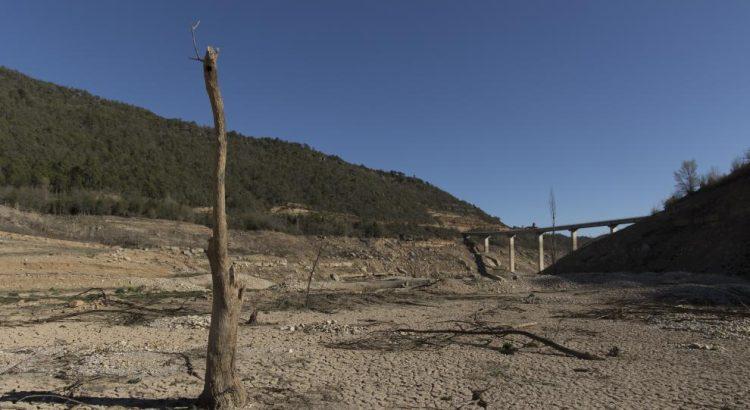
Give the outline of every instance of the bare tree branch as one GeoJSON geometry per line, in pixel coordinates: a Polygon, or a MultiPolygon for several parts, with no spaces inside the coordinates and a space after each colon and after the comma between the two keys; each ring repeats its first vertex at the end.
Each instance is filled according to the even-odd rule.
{"type": "Polygon", "coordinates": [[[200,56],[198,50],[196,38],[195,34],[195,30],[197,29],[200,24],[200,20],[198,20],[195,24],[191,25],[191,30],[192,40],[194,48],[195,53],[195,57],[189,57],[189,59],[202,62],[204,61],[200,56]]]}

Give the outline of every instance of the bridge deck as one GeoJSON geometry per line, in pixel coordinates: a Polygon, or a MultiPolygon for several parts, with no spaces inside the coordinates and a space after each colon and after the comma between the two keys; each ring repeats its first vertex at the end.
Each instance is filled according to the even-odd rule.
{"type": "Polygon", "coordinates": [[[474,235],[487,236],[502,235],[509,236],[526,233],[542,234],[546,232],[557,231],[575,230],[594,227],[609,227],[618,225],[635,223],[646,218],[648,218],[644,216],[640,217],[636,217],[607,220],[564,225],[552,227],[529,227],[516,229],[488,231],[469,231],[462,233],[465,235],[474,235]]]}

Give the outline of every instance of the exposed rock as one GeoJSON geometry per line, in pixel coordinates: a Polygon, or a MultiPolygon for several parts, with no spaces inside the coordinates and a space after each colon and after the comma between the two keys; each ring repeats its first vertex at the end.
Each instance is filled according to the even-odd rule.
{"type": "Polygon", "coordinates": [[[690,349],[707,350],[720,350],[717,346],[709,344],[692,343],[686,346],[690,349]]]}
{"type": "Polygon", "coordinates": [[[366,328],[360,326],[340,324],[335,320],[328,320],[323,322],[293,325],[285,325],[280,327],[280,330],[293,332],[296,331],[302,331],[306,333],[320,333],[343,334],[349,334],[354,335],[362,332],[366,328]]]}
{"type": "Polygon", "coordinates": [[[149,327],[162,328],[169,328],[173,329],[186,328],[194,328],[192,329],[207,328],[210,326],[210,315],[187,315],[189,316],[164,317],[155,319],[149,323],[149,327]]]}
{"type": "Polygon", "coordinates": [[[85,302],[81,300],[71,300],[68,304],[68,306],[72,308],[76,308],[81,307],[85,305],[85,302]]]}

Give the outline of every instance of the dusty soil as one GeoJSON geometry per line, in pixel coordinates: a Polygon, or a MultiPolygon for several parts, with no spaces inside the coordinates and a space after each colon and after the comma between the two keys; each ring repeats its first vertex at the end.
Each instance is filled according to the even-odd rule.
{"type": "MultiPolygon", "coordinates": [[[[251,291],[245,317],[258,308],[258,324],[241,326],[237,366],[254,408],[281,407],[348,408],[749,408],[750,392],[746,382],[750,374],[750,314],[746,307],[730,304],[748,296],[748,283],[722,277],[720,288],[699,277],[684,275],[619,275],[613,283],[598,276],[524,276],[500,283],[483,278],[446,279],[419,289],[356,292],[330,290],[314,292],[307,310],[303,305],[304,295],[298,290],[281,288],[251,291]],[[451,337],[413,333],[404,329],[456,329],[521,324],[523,329],[604,359],[582,361],[520,336],[498,338],[486,335],[451,337]],[[728,305],[693,304],[702,301],[725,301],[728,305]]],[[[0,408],[57,408],[66,405],[137,408],[190,407],[189,399],[201,392],[210,297],[205,291],[145,291],[126,289],[113,292],[95,290],[79,296],[71,292],[27,291],[2,293],[0,345],[0,408]]]]}
{"type": "MultiPolygon", "coordinates": [[[[233,254],[250,289],[244,319],[257,309],[258,323],[241,325],[237,365],[252,408],[732,408],[750,408],[750,367],[750,281],[737,277],[680,273],[535,275],[527,273],[515,276],[493,271],[500,281],[479,276],[465,247],[455,242],[404,242],[389,240],[330,239],[318,270],[308,307],[304,307],[304,281],[320,240],[269,233],[233,234],[233,254]],[[521,336],[422,334],[411,330],[486,330],[514,326],[604,360],[581,360],[521,336]]],[[[210,302],[207,262],[200,246],[207,232],[198,226],[141,220],[109,222],[83,218],[75,221],[43,220],[38,224],[59,239],[0,231],[0,408],[120,407],[125,408],[189,408],[202,387],[210,302]],[[87,226],[102,226],[96,235],[111,237],[116,224],[140,245],[123,247],[73,239],[87,226]]],[[[16,233],[30,226],[26,221],[17,225],[16,233]]]]}

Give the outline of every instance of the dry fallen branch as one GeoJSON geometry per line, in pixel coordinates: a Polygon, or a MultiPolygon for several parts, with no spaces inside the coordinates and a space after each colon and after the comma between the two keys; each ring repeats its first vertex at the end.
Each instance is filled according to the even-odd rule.
{"type": "Polygon", "coordinates": [[[141,305],[131,302],[119,299],[111,299],[110,302],[127,306],[132,308],[137,309],[148,312],[157,313],[175,313],[183,310],[189,299],[185,298],[181,304],[181,305],[175,308],[156,309],[141,305]]]}
{"type": "Polygon", "coordinates": [[[11,323],[7,324],[10,326],[19,326],[24,325],[45,323],[58,321],[74,317],[91,314],[102,313],[117,313],[126,314],[135,313],[132,311],[120,309],[91,309],[93,310],[88,310],[69,313],[57,315],[49,317],[36,319],[28,321],[11,323]]]}
{"type": "Polygon", "coordinates": [[[192,376],[199,379],[200,380],[205,380],[200,375],[195,372],[194,367],[190,358],[186,353],[175,353],[182,358],[185,364],[186,370],[188,375],[192,376]]]}
{"type": "Polygon", "coordinates": [[[7,374],[11,374],[15,372],[21,365],[29,361],[36,356],[34,355],[20,361],[13,365],[12,365],[1,371],[0,370],[0,375],[7,374]]]}
{"type": "Polygon", "coordinates": [[[103,288],[91,288],[72,296],[73,299],[91,292],[96,291],[100,292],[100,299],[103,300],[104,305],[115,304],[119,304],[145,311],[156,313],[174,313],[184,309],[189,300],[188,298],[184,298],[180,306],[174,308],[156,309],[131,302],[122,299],[110,298],[103,288]]]}
{"type": "Polygon", "coordinates": [[[442,279],[437,279],[432,281],[431,281],[409,287],[407,290],[423,289],[426,288],[430,287],[442,281],[442,279]]]}
{"type": "Polygon", "coordinates": [[[117,299],[110,299],[104,291],[97,288],[92,288],[78,295],[84,294],[93,290],[100,290],[104,301],[104,305],[109,307],[104,309],[97,308],[71,312],[19,322],[3,322],[0,327],[11,326],[16,326],[36,324],[54,322],[85,315],[98,314],[128,314],[149,315],[154,316],[172,314],[183,311],[188,300],[186,298],[181,305],[175,308],[156,309],[143,306],[128,301],[117,299]],[[114,305],[122,305],[131,309],[119,309],[114,307],[114,305]]]}
{"type": "Polygon", "coordinates": [[[109,300],[107,295],[104,290],[105,289],[99,288],[91,288],[87,290],[72,296],[72,298],[75,298],[83,295],[93,291],[99,291],[103,300],[105,305],[107,304],[109,300]]]}
{"type": "Polygon", "coordinates": [[[317,266],[325,244],[325,237],[322,237],[319,249],[315,260],[313,264],[309,275],[304,303],[306,308],[310,307],[309,306],[309,299],[311,283],[317,266]]]}
{"type": "Polygon", "coordinates": [[[470,330],[450,329],[445,329],[425,330],[404,328],[394,330],[394,332],[401,332],[419,334],[434,334],[457,335],[486,335],[498,337],[513,335],[517,335],[526,337],[541,343],[570,356],[585,360],[604,360],[603,358],[587,352],[578,351],[559,344],[550,339],[543,337],[527,331],[510,328],[503,327],[499,328],[482,328],[470,330]]]}
{"type": "MultiPolygon", "coordinates": [[[[499,322],[482,322],[482,328],[492,329],[495,328],[509,328],[518,329],[532,327],[538,325],[538,322],[528,322],[517,324],[510,324],[499,322]]],[[[459,330],[465,330],[461,325],[472,325],[476,329],[477,322],[473,322],[460,320],[444,320],[446,321],[435,322],[438,323],[451,323],[462,328],[459,330]]]]}
{"type": "Polygon", "coordinates": [[[63,400],[66,402],[74,403],[75,405],[79,405],[86,406],[86,403],[73,399],[73,398],[60,395],[50,394],[34,394],[25,396],[14,403],[19,403],[31,399],[35,399],[46,398],[58,400],[63,400]]]}

